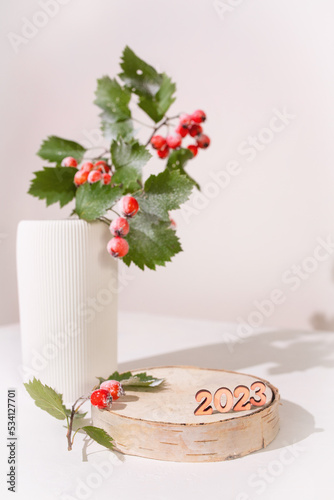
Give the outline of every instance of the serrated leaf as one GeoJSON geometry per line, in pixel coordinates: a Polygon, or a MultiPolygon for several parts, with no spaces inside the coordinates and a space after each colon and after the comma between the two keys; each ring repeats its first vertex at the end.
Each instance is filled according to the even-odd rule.
{"type": "Polygon", "coordinates": [[[174,230],[170,229],[170,221],[165,221],[153,214],[147,213],[141,209],[134,218],[129,221],[130,229],[127,239],[129,246],[129,252],[123,259],[124,263],[129,266],[132,262],[142,270],[146,267],[155,270],[157,265],[165,266],[166,262],[171,261],[171,258],[182,250],[179,240],[174,230]]]}
{"type": "Polygon", "coordinates": [[[116,380],[122,383],[123,386],[144,387],[155,387],[163,383],[165,379],[159,379],[150,375],[145,372],[140,373],[136,374],[132,374],[131,372],[126,372],[121,374],[117,371],[116,371],[106,379],[102,378],[103,377],[98,377],[100,384],[107,380],[116,380]]]}
{"type": "Polygon", "coordinates": [[[171,80],[165,73],[159,73],[150,65],[141,59],[127,46],[122,55],[121,67],[123,71],[119,76],[125,83],[132,92],[139,96],[138,106],[153,120],[157,123],[161,120],[175,99],[173,95],[176,89],[176,85],[171,80]]]}
{"type": "Polygon", "coordinates": [[[68,140],[55,136],[50,136],[45,140],[44,140],[37,154],[37,155],[46,160],[52,163],[54,162],[60,164],[64,158],[69,156],[73,157],[80,163],[86,150],[83,146],[73,141],[68,140]]]}
{"type": "Polygon", "coordinates": [[[101,182],[97,182],[93,184],[85,183],[77,189],[75,213],[82,219],[88,221],[92,221],[105,214],[107,210],[111,208],[121,196],[122,192],[122,189],[109,185],[105,185],[101,182]]]}
{"type": "Polygon", "coordinates": [[[152,175],[146,180],[144,188],[145,196],[139,199],[140,208],[146,212],[157,216],[166,221],[169,221],[169,211],[179,208],[181,204],[188,200],[193,188],[193,183],[187,179],[187,177],[178,170],[172,171],[167,169],[156,176],[152,175]]]}
{"type": "Polygon", "coordinates": [[[129,108],[129,104],[131,97],[131,93],[125,88],[121,87],[115,79],[110,79],[107,75],[97,81],[96,99],[95,99],[94,103],[107,113],[109,121],[115,122],[120,121],[131,119],[131,113],[129,108]]]}
{"type": "Polygon", "coordinates": [[[98,443],[105,447],[109,449],[114,449],[113,439],[107,432],[100,428],[93,426],[85,426],[81,428],[81,429],[85,431],[89,437],[98,443]]]}
{"type": "Polygon", "coordinates": [[[142,177],[142,168],[148,161],[151,157],[151,155],[147,149],[136,141],[125,142],[123,138],[119,138],[119,141],[113,141],[111,148],[111,153],[112,161],[116,171],[113,177],[113,182],[117,184],[122,184],[125,191],[130,192],[138,190],[142,177]]]}
{"type": "Polygon", "coordinates": [[[24,384],[25,387],[30,396],[34,399],[36,406],[47,412],[54,417],[60,420],[64,420],[66,418],[68,410],[66,408],[63,404],[62,395],[58,393],[53,389],[47,385],[43,385],[42,382],[34,377],[34,379],[24,384]]]}
{"type": "Polygon", "coordinates": [[[117,122],[113,122],[109,121],[108,117],[105,113],[101,113],[101,127],[103,135],[106,139],[110,141],[121,137],[125,140],[132,140],[134,133],[132,120],[126,120],[117,122]]]}
{"type": "Polygon", "coordinates": [[[164,116],[171,105],[176,99],[172,96],[176,90],[176,86],[166,74],[162,74],[162,80],[160,88],[156,95],[152,98],[151,96],[147,97],[145,96],[140,97],[138,105],[146,114],[157,123],[157,122],[161,121],[164,116]]]}
{"type": "Polygon", "coordinates": [[[123,71],[119,76],[132,91],[138,95],[143,96],[149,96],[153,97],[159,91],[162,81],[162,76],[150,65],[141,59],[127,46],[124,50],[121,59],[122,61],[120,65],[123,71]]]}
{"type": "Polygon", "coordinates": [[[34,172],[35,177],[32,181],[28,193],[40,199],[45,199],[48,206],[59,201],[61,207],[65,206],[68,203],[74,198],[76,191],[76,187],[74,183],[74,176],[77,171],[77,168],[67,167],[61,167],[58,166],[54,167],[45,167],[40,171],[34,172]]]}
{"type": "Polygon", "coordinates": [[[184,168],[188,161],[192,159],[193,155],[189,149],[185,148],[180,148],[180,149],[172,151],[168,158],[167,165],[168,170],[179,170],[182,174],[186,176],[191,183],[200,191],[200,187],[196,181],[186,172],[184,168]]]}

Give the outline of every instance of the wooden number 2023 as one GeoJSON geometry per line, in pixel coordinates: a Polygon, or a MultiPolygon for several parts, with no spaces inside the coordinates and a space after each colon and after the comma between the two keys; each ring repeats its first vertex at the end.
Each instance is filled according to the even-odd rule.
{"type": "Polygon", "coordinates": [[[252,406],[260,407],[266,404],[265,384],[259,381],[255,381],[250,388],[254,392],[254,396],[250,397],[250,391],[248,387],[243,385],[237,386],[232,393],[230,389],[223,387],[219,388],[215,393],[213,399],[211,392],[207,390],[201,390],[196,393],[195,398],[200,404],[193,413],[196,415],[210,415],[213,413],[213,409],[211,405],[212,399],[217,412],[224,413],[231,411],[241,411],[250,410],[252,406]],[[234,405],[234,397],[238,399],[234,405]],[[224,396],[224,404],[222,404],[222,399],[224,396]]]}

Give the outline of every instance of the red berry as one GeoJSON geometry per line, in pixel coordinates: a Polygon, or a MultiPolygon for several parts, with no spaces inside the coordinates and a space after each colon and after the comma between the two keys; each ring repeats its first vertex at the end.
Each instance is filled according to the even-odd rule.
{"type": "Polygon", "coordinates": [[[122,217],[118,217],[111,222],[110,227],[110,231],[114,236],[123,237],[127,235],[129,231],[129,225],[128,220],[122,217]]]}
{"type": "Polygon", "coordinates": [[[139,209],[139,205],[137,200],[133,197],[128,195],[122,198],[120,203],[121,205],[121,209],[123,213],[126,217],[133,217],[137,213],[139,209]]]}
{"type": "Polygon", "coordinates": [[[184,128],[186,128],[190,127],[191,123],[192,120],[190,115],[188,114],[181,114],[179,120],[179,125],[184,128]]]}
{"type": "Polygon", "coordinates": [[[203,132],[203,128],[198,124],[193,124],[189,129],[189,134],[193,137],[194,137],[202,133],[203,132]]]}
{"type": "Polygon", "coordinates": [[[102,160],[98,160],[100,161],[95,162],[94,167],[94,169],[98,170],[102,172],[109,173],[111,169],[110,170],[110,166],[107,164],[108,163],[102,160]]]}
{"type": "Polygon", "coordinates": [[[177,226],[175,220],[170,217],[169,216],[170,224],[170,228],[171,228],[175,230],[177,226]]]}
{"type": "Polygon", "coordinates": [[[157,151],[158,156],[162,159],[166,158],[169,154],[169,148],[170,147],[166,146],[160,150],[157,151]]]}
{"type": "Polygon", "coordinates": [[[195,145],[190,145],[186,148],[189,149],[191,151],[194,157],[197,155],[198,151],[198,147],[195,145]]]}
{"type": "Polygon", "coordinates": [[[80,166],[80,170],[87,172],[88,172],[88,173],[94,169],[94,167],[93,163],[89,162],[85,162],[80,166]]]}
{"type": "Polygon", "coordinates": [[[153,148],[160,150],[161,149],[166,145],[166,139],[163,137],[159,135],[156,135],[152,137],[150,142],[153,148]]]}
{"type": "Polygon", "coordinates": [[[105,389],[100,389],[93,391],[90,398],[91,402],[92,405],[96,406],[100,409],[110,409],[111,407],[113,398],[109,391],[105,389]]]}
{"type": "Polygon", "coordinates": [[[74,178],[74,183],[77,185],[75,186],[79,186],[83,184],[87,181],[88,176],[88,172],[80,170],[76,172],[74,178]]]}
{"type": "Polygon", "coordinates": [[[181,146],[182,140],[182,136],[176,133],[175,134],[169,135],[166,139],[167,144],[169,148],[174,149],[175,149],[181,146]]]}
{"type": "Polygon", "coordinates": [[[108,242],[107,247],[108,252],[114,257],[123,257],[128,253],[129,247],[128,242],[124,239],[120,237],[114,237],[108,242]]]}
{"type": "Polygon", "coordinates": [[[78,164],[75,158],[71,157],[67,157],[62,160],[61,165],[65,167],[77,167],[78,164]]]}
{"type": "Polygon", "coordinates": [[[102,179],[102,175],[100,171],[96,170],[92,170],[94,171],[89,172],[88,177],[88,182],[92,184],[93,183],[95,183],[101,180],[102,179]]]}
{"type": "Polygon", "coordinates": [[[115,380],[108,380],[104,382],[100,385],[100,389],[104,389],[108,391],[111,395],[113,400],[117,400],[120,396],[124,395],[124,391],[120,382],[115,380]]]}
{"type": "Polygon", "coordinates": [[[197,145],[199,148],[203,148],[203,149],[207,148],[210,144],[210,138],[206,135],[204,134],[200,134],[197,138],[197,145]]]}
{"type": "Polygon", "coordinates": [[[181,135],[182,139],[183,138],[188,134],[188,128],[185,128],[180,125],[179,125],[175,128],[175,132],[180,135],[181,135]]]}
{"type": "Polygon", "coordinates": [[[191,116],[191,120],[196,123],[201,123],[205,121],[206,119],[206,115],[204,111],[200,110],[196,110],[191,116]]]}
{"type": "Polygon", "coordinates": [[[102,178],[104,186],[105,185],[107,185],[111,183],[111,178],[112,176],[108,173],[102,173],[102,178]]]}

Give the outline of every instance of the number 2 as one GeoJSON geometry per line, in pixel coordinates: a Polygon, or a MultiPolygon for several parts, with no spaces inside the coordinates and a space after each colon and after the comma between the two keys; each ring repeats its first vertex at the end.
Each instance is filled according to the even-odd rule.
{"type": "Polygon", "coordinates": [[[212,406],[210,406],[210,404],[212,400],[212,396],[210,391],[206,390],[200,390],[196,393],[195,398],[197,402],[201,401],[200,405],[195,409],[194,414],[197,415],[211,415],[213,412],[212,406]],[[206,403],[208,405],[205,407],[206,403]]]}
{"type": "Polygon", "coordinates": [[[240,385],[235,388],[234,393],[234,395],[237,399],[241,394],[241,396],[233,408],[234,411],[241,411],[250,410],[251,408],[251,404],[248,400],[250,393],[248,387],[241,385],[240,385]]]}

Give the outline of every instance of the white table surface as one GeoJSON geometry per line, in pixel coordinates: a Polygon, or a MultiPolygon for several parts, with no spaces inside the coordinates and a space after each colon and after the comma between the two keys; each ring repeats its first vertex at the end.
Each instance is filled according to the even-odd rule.
{"type": "Polygon", "coordinates": [[[241,343],[229,343],[227,334],[235,330],[235,326],[219,323],[129,314],[121,314],[119,322],[119,370],[124,370],[169,364],[190,365],[239,371],[265,378],[279,388],[282,400],[280,409],[281,429],[276,439],[265,449],[242,458],[226,462],[197,464],[165,462],[120,455],[106,450],[95,443],[87,447],[87,457],[83,456],[83,436],[77,435],[73,452],[67,452],[63,424],[36,407],[22,385],[19,369],[21,363],[19,325],[11,325],[0,329],[1,410],[0,421],[1,476],[0,485],[0,498],[60,500],[89,499],[141,500],[222,498],[226,500],[264,499],[269,500],[332,500],[334,496],[333,471],[334,449],[334,333],[301,332],[270,330],[260,331],[241,343]],[[6,443],[6,410],[7,388],[17,388],[18,428],[17,454],[18,460],[17,493],[7,492],[5,482],[8,469],[6,443]]]}

